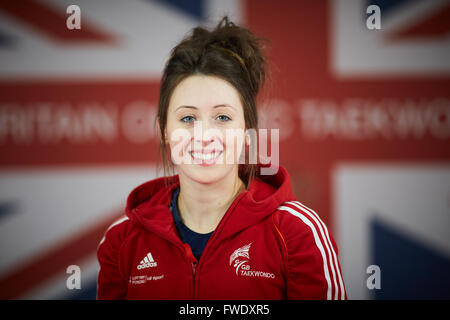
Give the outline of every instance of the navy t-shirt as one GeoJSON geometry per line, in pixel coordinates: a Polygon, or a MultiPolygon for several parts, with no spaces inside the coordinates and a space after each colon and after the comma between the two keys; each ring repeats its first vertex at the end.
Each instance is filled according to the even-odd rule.
{"type": "Polygon", "coordinates": [[[213,232],[205,234],[198,233],[193,231],[186,226],[183,222],[180,216],[178,208],[178,197],[180,189],[178,188],[174,190],[170,207],[178,233],[183,243],[188,243],[194,256],[199,260],[202,253],[209,239],[213,232]]]}

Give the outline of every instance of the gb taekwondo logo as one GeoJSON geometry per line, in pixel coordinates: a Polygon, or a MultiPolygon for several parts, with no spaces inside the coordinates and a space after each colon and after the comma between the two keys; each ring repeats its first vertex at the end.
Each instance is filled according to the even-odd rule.
{"type": "MultiPolygon", "coordinates": [[[[232,255],[230,256],[230,260],[229,264],[231,265],[233,261],[235,262],[233,266],[236,270],[236,275],[238,275],[239,269],[241,266],[249,261],[250,257],[249,256],[249,250],[252,243],[250,243],[234,251],[232,255]],[[246,258],[243,260],[240,260],[236,258],[241,257],[246,258]],[[244,260],[246,259],[248,259],[248,260],[244,260]]],[[[247,270],[249,269],[249,265],[244,265],[242,269],[247,270]]]]}
{"type": "Polygon", "coordinates": [[[248,264],[250,260],[250,255],[249,253],[252,243],[247,244],[235,250],[230,257],[229,265],[231,266],[234,261],[233,267],[234,267],[237,275],[255,277],[271,278],[273,279],[275,278],[275,274],[269,272],[255,271],[250,270],[250,265],[248,264]]]}

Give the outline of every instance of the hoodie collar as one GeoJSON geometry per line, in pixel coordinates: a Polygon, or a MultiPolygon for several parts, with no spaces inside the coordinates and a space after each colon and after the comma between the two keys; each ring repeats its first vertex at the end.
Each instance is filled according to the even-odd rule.
{"type": "MultiPolygon", "coordinates": [[[[216,229],[215,233],[220,233],[220,238],[226,238],[235,234],[250,226],[255,224],[265,218],[277,209],[283,202],[295,199],[293,194],[289,176],[286,170],[281,165],[275,175],[265,176],[257,175],[250,185],[249,189],[242,192],[235,199],[227,211],[216,229]]],[[[176,176],[158,178],[147,182],[135,188],[128,197],[127,202],[126,213],[131,220],[140,224],[146,229],[156,233],[165,238],[172,241],[179,241],[172,215],[169,208],[172,194],[175,189],[179,186],[179,178],[177,174],[176,176]],[[169,185],[167,181],[171,181],[169,185]]]]}

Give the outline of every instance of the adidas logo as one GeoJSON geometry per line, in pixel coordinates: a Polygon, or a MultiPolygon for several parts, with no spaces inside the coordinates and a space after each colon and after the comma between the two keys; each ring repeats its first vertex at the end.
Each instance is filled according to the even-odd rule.
{"type": "Polygon", "coordinates": [[[152,267],[157,267],[157,262],[155,262],[150,252],[149,252],[144,258],[137,267],[138,270],[147,268],[152,267]]]}

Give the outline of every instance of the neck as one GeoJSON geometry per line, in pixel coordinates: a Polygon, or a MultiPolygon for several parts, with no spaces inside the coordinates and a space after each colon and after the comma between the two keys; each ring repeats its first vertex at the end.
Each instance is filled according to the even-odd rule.
{"type": "Polygon", "coordinates": [[[220,181],[208,184],[199,183],[186,177],[181,173],[179,174],[180,182],[180,191],[178,201],[178,205],[181,218],[186,226],[192,230],[199,233],[208,233],[214,231],[231,204],[239,193],[245,189],[245,185],[239,177],[237,172],[227,176],[220,181]]]}

